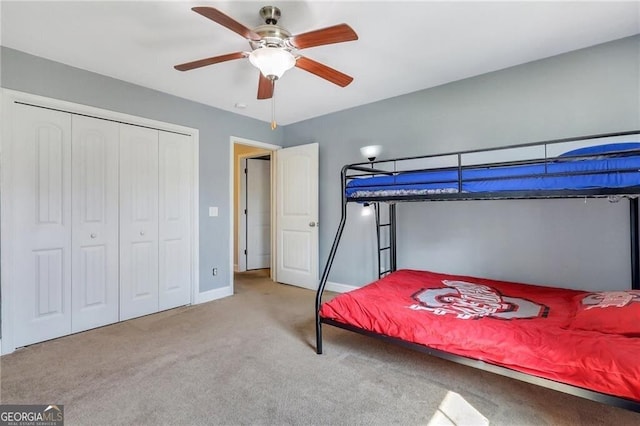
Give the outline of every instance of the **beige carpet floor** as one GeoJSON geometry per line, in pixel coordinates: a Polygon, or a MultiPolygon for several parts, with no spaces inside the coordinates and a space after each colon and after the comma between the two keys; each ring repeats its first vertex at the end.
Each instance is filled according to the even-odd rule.
{"type": "Polygon", "coordinates": [[[640,415],[456,364],[331,327],[325,326],[325,355],[316,355],[314,349],[314,292],[271,282],[262,270],[237,275],[235,296],[200,305],[180,308],[30,346],[0,358],[1,378],[0,401],[4,404],[64,404],[66,425],[183,425],[290,424],[347,425],[368,424],[387,425],[446,424],[541,425],[640,425],[640,415]]]}

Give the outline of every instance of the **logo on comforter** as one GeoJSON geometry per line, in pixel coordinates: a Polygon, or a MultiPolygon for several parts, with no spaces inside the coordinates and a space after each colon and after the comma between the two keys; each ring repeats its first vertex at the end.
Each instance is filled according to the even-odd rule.
{"type": "Polygon", "coordinates": [[[522,298],[512,297],[502,295],[495,289],[488,286],[460,281],[443,280],[444,288],[430,288],[421,290],[412,296],[415,301],[420,302],[409,307],[415,310],[425,310],[438,315],[454,315],[460,319],[476,319],[486,317],[502,319],[521,319],[547,317],[549,311],[548,307],[522,298]]]}
{"type": "Polygon", "coordinates": [[[621,291],[599,292],[590,294],[584,297],[582,304],[587,306],[586,309],[616,307],[624,307],[634,302],[640,302],[640,292],[631,290],[632,291],[621,291]]]}

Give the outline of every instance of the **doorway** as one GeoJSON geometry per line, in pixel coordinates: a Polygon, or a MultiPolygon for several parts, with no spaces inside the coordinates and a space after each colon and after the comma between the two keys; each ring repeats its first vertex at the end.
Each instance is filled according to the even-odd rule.
{"type": "Polygon", "coordinates": [[[271,225],[272,221],[273,201],[271,183],[273,176],[272,167],[275,163],[273,156],[275,151],[282,147],[278,146],[240,138],[232,137],[231,141],[233,194],[231,219],[233,236],[232,241],[232,266],[234,272],[244,272],[248,270],[263,269],[271,276],[271,267],[273,247],[273,241],[271,225]],[[247,186],[247,177],[250,181],[247,186]]]}
{"type": "MultiPolygon", "coordinates": [[[[318,282],[318,223],[318,143],[300,145],[283,149],[279,146],[239,138],[231,136],[230,141],[230,204],[231,208],[230,221],[230,269],[236,272],[246,271],[246,260],[243,250],[238,249],[243,240],[239,235],[243,228],[241,224],[243,211],[239,209],[239,196],[240,172],[244,173],[240,159],[270,155],[271,188],[270,192],[271,232],[270,238],[271,254],[269,277],[274,281],[316,290],[318,282]]],[[[233,279],[231,285],[231,295],[234,291],[233,279]]]]}

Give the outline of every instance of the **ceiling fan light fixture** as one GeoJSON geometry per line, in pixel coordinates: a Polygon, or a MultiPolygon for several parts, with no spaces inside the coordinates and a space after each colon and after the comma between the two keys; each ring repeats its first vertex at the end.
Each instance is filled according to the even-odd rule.
{"type": "Polygon", "coordinates": [[[295,66],[296,60],[292,53],[282,48],[274,47],[263,47],[252,51],[249,55],[249,59],[252,65],[258,68],[264,76],[272,80],[280,79],[285,72],[295,66]]]}

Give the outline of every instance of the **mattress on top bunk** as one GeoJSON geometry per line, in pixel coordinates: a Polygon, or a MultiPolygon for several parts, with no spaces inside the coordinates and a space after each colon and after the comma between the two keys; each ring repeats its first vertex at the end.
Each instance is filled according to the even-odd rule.
{"type": "MultiPolygon", "coordinates": [[[[605,151],[601,151],[599,155],[584,157],[573,157],[564,155],[551,160],[535,164],[468,168],[461,169],[462,192],[474,193],[481,192],[555,190],[574,190],[598,188],[626,188],[640,185],[640,152],[631,152],[627,155],[614,155],[607,157],[605,151]]],[[[352,198],[371,196],[415,195],[445,193],[458,193],[459,172],[455,167],[445,170],[433,170],[400,172],[394,175],[378,175],[351,179],[347,184],[346,193],[347,197],[352,198]]],[[[639,143],[628,143],[637,150],[639,143]]]]}
{"type": "Polygon", "coordinates": [[[368,331],[512,369],[517,371],[616,396],[640,401],[640,364],[637,360],[640,349],[640,291],[627,291],[596,293],[413,270],[400,270],[364,287],[337,296],[321,305],[319,316],[368,331]]]}

